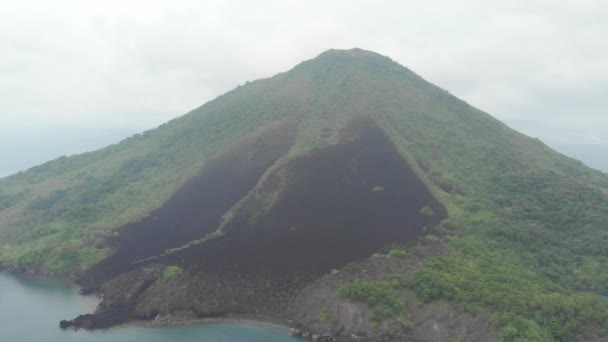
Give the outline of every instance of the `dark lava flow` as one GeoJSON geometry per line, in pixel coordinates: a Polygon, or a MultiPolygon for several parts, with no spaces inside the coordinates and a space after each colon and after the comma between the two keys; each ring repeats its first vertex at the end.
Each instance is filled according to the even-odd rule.
{"type": "Polygon", "coordinates": [[[182,246],[190,241],[199,239],[218,228],[223,215],[255,186],[263,173],[292,147],[295,136],[295,121],[282,120],[259,132],[252,134],[207,163],[201,173],[189,181],[169,200],[160,208],[151,212],[145,219],[126,225],[119,229],[119,237],[113,242],[117,247],[116,253],[87,271],[80,280],[84,292],[91,291],[104,282],[140,266],[134,262],[159,255],[168,249],[182,246]]]}
{"type": "MultiPolygon", "coordinates": [[[[81,280],[85,290],[94,290],[104,282],[124,273],[151,263],[181,266],[189,276],[184,281],[197,289],[186,286],[186,302],[178,304],[202,317],[230,314],[259,314],[275,317],[287,317],[290,302],[306,284],[331,270],[371,255],[384,247],[396,244],[415,244],[423,233],[423,227],[433,227],[446,216],[446,211],[427,189],[382,130],[369,120],[359,120],[341,132],[341,143],[292,160],[275,170],[262,185],[261,193],[271,192],[285,180],[280,194],[272,208],[253,219],[250,214],[260,203],[246,203],[225,228],[227,235],[144,263],[133,262],[161,254],[165,250],[182,245],[217,229],[222,215],[253,188],[264,172],[289,150],[294,140],[293,123],[279,125],[243,142],[210,163],[200,175],[188,183],[169,201],[142,221],[125,226],[117,240],[119,252],[89,270],[81,280]],[[427,205],[436,213],[430,217],[419,212],[427,205]]],[[[107,327],[127,320],[154,279],[138,288],[136,296],[127,301],[116,300],[94,315],[79,316],[72,324],[89,323],[99,327],[107,327]]],[[[157,316],[160,311],[150,302],[139,318],[150,319],[157,316]]]]}
{"type": "Polygon", "coordinates": [[[175,263],[204,272],[266,275],[270,277],[283,279],[290,274],[303,273],[310,275],[324,273],[358,259],[367,257],[388,244],[409,242],[414,244],[422,234],[422,228],[433,226],[446,216],[445,209],[438,203],[404,160],[380,128],[368,121],[353,125],[345,135],[350,137],[338,145],[295,160],[288,165],[288,184],[273,208],[258,220],[247,223],[247,217],[238,217],[232,221],[239,227],[226,227],[232,234],[168,256],[164,261],[168,263],[175,263]],[[426,216],[419,212],[425,206],[430,206],[436,215],[426,216]]]}

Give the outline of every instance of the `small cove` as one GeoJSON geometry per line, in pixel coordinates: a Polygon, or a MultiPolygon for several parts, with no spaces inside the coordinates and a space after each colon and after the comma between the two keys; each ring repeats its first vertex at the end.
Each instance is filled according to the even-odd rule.
{"type": "Polygon", "coordinates": [[[178,342],[191,341],[218,342],[291,342],[300,341],[289,336],[284,329],[267,325],[248,323],[230,323],[199,325],[188,325],[169,327],[148,327],[129,325],[106,330],[90,332],[86,331],[60,330],[58,324],[59,320],[74,317],[82,313],[93,312],[99,300],[94,297],[86,297],[78,295],[78,289],[63,281],[16,276],[0,272],[0,341],[34,342],[43,341],[66,341],[103,342],[107,341],[118,342],[157,342],[174,341],[178,342]]]}

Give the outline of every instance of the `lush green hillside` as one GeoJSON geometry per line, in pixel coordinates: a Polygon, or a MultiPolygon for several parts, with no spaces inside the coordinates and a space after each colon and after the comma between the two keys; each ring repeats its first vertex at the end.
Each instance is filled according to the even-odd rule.
{"type": "MultiPolygon", "coordinates": [[[[87,268],[113,253],[108,241],[118,227],[141,218],[168,200],[180,185],[203,169],[207,160],[248,133],[286,116],[297,121],[296,143],[274,168],[298,157],[340,143],[339,131],[345,128],[352,118],[369,117],[385,132],[422,181],[448,211],[448,217],[430,238],[445,246],[448,254],[416,258],[421,266],[407,280],[389,291],[415,290],[420,301],[447,300],[470,311],[479,306],[493,309],[495,326],[501,327],[504,341],[580,340],[605,334],[608,312],[606,301],[587,293],[606,289],[608,278],[608,176],[555,152],[536,139],[524,136],[383,56],[357,49],[345,51],[331,50],[286,72],[267,79],[248,83],[167,124],[96,152],[56,160],[0,181],[0,261],[60,273],[69,273],[87,268]]],[[[367,294],[386,291],[387,283],[356,283],[354,289],[342,291],[354,300],[365,301],[367,294]]],[[[378,317],[405,314],[400,310],[390,309],[378,317]]]]}
{"type": "MultiPolygon", "coordinates": [[[[33,267],[51,272],[68,273],[90,266],[110,253],[103,242],[113,229],[144,216],[151,210],[158,207],[170,197],[181,184],[201,170],[206,158],[245,134],[273,119],[288,116],[300,118],[318,115],[315,104],[294,102],[292,96],[311,96],[311,94],[300,94],[300,90],[311,91],[314,82],[304,71],[295,74],[279,75],[267,80],[252,82],[216,99],[195,110],[156,129],[139,134],[102,150],[73,157],[61,158],[10,177],[0,180],[0,261],[33,267]]],[[[304,151],[319,144],[304,134],[299,135],[298,151],[304,151]]]]}

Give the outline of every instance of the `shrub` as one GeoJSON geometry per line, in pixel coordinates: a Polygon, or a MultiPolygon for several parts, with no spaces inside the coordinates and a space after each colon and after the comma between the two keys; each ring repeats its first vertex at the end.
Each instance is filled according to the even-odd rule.
{"type": "Polygon", "coordinates": [[[174,280],[180,277],[183,273],[182,269],[180,267],[176,266],[166,266],[164,270],[163,275],[163,279],[170,280],[174,280]]]}
{"type": "Polygon", "coordinates": [[[388,255],[389,258],[398,259],[405,259],[411,257],[411,254],[408,252],[404,250],[394,249],[389,252],[388,255]]]}
{"type": "Polygon", "coordinates": [[[434,216],[435,214],[433,210],[428,206],[424,206],[420,211],[420,214],[427,216],[434,216]]]}
{"type": "Polygon", "coordinates": [[[404,306],[399,295],[399,291],[390,283],[386,282],[376,282],[378,283],[360,281],[356,281],[351,284],[343,288],[338,292],[341,297],[364,302],[369,306],[372,312],[371,318],[374,323],[378,323],[387,318],[398,316],[404,314],[404,306]]]}
{"type": "Polygon", "coordinates": [[[329,313],[327,308],[326,307],[322,309],[319,316],[319,321],[322,323],[324,323],[328,321],[329,319],[329,313]]]}

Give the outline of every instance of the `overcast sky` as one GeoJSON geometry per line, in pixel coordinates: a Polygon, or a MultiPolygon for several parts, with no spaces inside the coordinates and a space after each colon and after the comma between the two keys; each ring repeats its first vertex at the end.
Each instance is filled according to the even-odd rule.
{"type": "Polygon", "coordinates": [[[414,1],[260,1],[127,1],[14,1],[0,0],[0,173],[0,177],[59,156],[98,148],[134,133],[151,128],[186,112],[248,80],[269,76],[288,69],[302,60],[312,58],[327,49],[360,47],[386,55],[475,106],[488,112],[526,134],[540,138],[548,144],[593,166],[608,171],[608,42],[608,1],[514,1],[444,1],[436,0],[414,1]]]}

